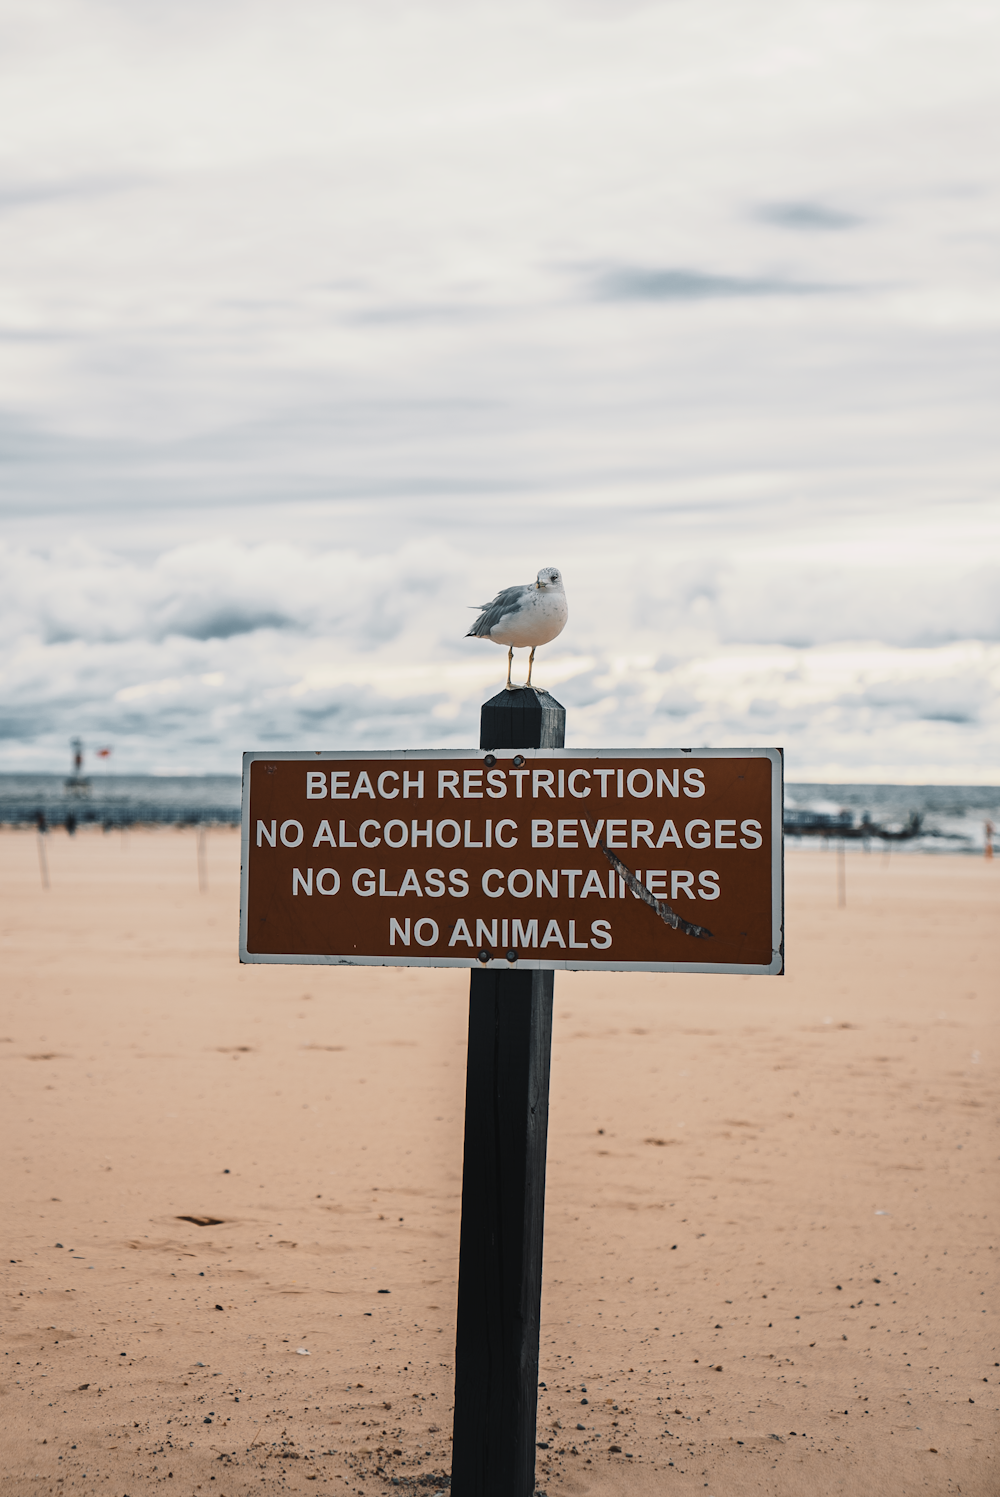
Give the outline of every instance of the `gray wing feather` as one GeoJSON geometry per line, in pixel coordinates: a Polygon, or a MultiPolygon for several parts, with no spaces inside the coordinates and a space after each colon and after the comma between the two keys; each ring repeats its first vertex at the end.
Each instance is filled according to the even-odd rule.
{"type": "Polygon", "coordinates": [[[482,608],[482,612],[468,632],[466,637],[489,637],[493,627],[497,625],[504,616],[521,605],[525,595],[532,590],[530,584],[511,587],[500,591],[489,604],[475,606],[482,608]]]}

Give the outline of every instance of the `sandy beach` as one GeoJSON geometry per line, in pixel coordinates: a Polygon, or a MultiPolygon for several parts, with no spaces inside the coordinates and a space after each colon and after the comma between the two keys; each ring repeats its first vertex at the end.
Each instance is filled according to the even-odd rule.
{"type": "MultiPolygon", "coordinates": [[[[199,891],[195,832],[177,829],[47,836],[51,888],[42,889],[35,832],[0,830],[4,1220],[0,1493],[216,1493],[440,1491],[449,1466],[468,982],[465,972],[240,967],[237,958],[239,836],[224,829],[206,835],[207,890],[199,891]]],[[[1000,861],[847,853],[847,908],[837,909],[834,853],[817,850],[788,856],[787,977],[770,979],[557,974],[536,1485],[547,1494],[803,1495],[996,1494],[1000,1359],[997,1320],[997,975],[1000,952],[1000,861]]]]}

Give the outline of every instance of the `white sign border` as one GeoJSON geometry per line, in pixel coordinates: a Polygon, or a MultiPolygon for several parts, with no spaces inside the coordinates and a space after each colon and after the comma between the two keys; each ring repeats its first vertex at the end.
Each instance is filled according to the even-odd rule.
{"type": "Polygon", "coordinates": [[[336,966],[391,966],[493,970],[692,973],[746,976],[784,975],[784,923],[783,748],[637,748],[633,749],[549,748],[486,750],[465,749],[385,750],[246,751],[243,755],[239,957],[241,964],[336,966]],[[527,958],[509,964],[502,956],[483,963],[472,957],[375,957],[253,953],[247,951],[248,870],[250,839],[249,770],[254,761],[312,761],[318,763],[351,761],[484,760],[489,751],[498,762],[520,755],[525,762],[588,758],[643,759],[767,758],[772,765],[772,961],[768,964],[725,964],[706,962],[605,962],[527,958]]]}

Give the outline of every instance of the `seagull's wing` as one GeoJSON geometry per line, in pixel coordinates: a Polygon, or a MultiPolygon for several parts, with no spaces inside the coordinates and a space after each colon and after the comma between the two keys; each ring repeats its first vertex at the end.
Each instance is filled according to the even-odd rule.
{"type": "Polygon", "coordinates": [[[480,615],[468,632],[466,637],[489,637],[493,627],[497,625],[504,616],[519,607],[527,594],[532,591],[531,585],[519,585],[502,590],[490,603],[476,606],[482,609],[480,615]]]}

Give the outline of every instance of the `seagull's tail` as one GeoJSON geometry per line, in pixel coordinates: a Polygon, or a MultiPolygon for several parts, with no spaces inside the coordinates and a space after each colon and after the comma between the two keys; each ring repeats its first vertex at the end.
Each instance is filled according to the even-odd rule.
{"type": "MultiPolygon", "coordinates": [[[[486,606],[478,606],[481,608],[480,615],[467,633],[465,637],[490,637],[490,628],[487,619],[486,606]]],[[[471,607],[476,608],[476,605],[470,605],[471,607]]]]}

